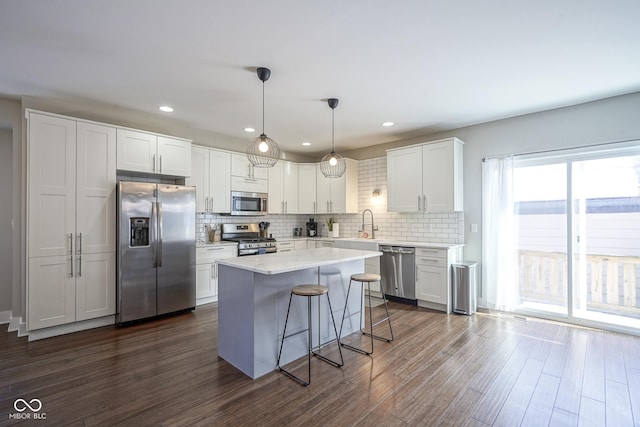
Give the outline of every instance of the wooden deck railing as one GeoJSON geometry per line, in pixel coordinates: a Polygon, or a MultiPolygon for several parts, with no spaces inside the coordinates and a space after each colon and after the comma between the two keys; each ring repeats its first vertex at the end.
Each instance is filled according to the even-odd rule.
{"type": "MultiPolygon", "coordinates": [[[[640,276],[640,257],[618,256],[587,254],[585,258],[585,267],[576,272],[577,282],[582,285],[577,286],[578,300],[584,302],[588,309],[610,312],[616,311],[628,313],[636,316],[640,316],[640,294],[638,276],[640,276]]],[[[563,305],[566,304],[567,286],[567,253],[519,250],[520,274],[520,296],[522,300],[563,305]]]]}

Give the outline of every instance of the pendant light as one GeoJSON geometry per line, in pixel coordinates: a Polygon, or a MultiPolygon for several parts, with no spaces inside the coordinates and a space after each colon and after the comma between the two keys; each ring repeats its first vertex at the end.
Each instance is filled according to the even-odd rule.
{"type": "Polygon", "coordinates": [[[251,164],[255,167],[265,168],[268,167],[273,167],[278,161],[280,157],[280,151],[275,141],[268,137],[264,132],[264,82],[270,78],[271,70],[263,67],[260,67],[256,69],[258,78],[263,82],[262,99],[262,133],[257,137],[251,141],[246,151],[247,157],[251,164]]]}
{"type": "Polygon", "coordinates": [[[346,163],[343,157],[335,152],[334,145],[334,135],[335,131],[334,122],[334,111],[338,104],[339,100],[335,98],[331,98],[327,100],[329,106],[332,110],[332,143],[331,152],[324,156],[321,161],[320,166],[321,171],[326,178],[339,178],[346,172],[346,163]]]}

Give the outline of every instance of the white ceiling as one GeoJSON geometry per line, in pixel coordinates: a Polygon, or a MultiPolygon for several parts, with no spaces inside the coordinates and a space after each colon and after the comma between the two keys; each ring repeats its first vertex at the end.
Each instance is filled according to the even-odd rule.
{"type": "Polygon", "coordinates": [[[640,2],[636,0],[539,0],[535,1],[461,0],[238,0],[228,1],[216,0],[0,0],[0,96],[31,96],[79,101],[98,101],[160,115],[157,106],[167,103],[176,109],[170,116],[197,128],[250,140],[243,128],[250,125],[261,131],[261,84],[254,69],[262,65],[272,70],[271,79],[265,83],[266,131],[286,151],[315,154],[328,150],[331,139],[331,112],[325,98],[338,97],[341,103],[335,111],[336,148],[338,152],[488,121],[640,91],[640,2]],[[382,128],[382,121],[395,121],[395,127],[382,128]],[[302,141],[311,141],[312,147],[301,147],[302,141]]]}

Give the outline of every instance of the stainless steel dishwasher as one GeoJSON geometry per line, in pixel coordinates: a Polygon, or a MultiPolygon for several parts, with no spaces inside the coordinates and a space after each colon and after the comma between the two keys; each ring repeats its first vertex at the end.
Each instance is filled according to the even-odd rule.
{"type": "Polygon", "coordinates": [[[381,258],[381,273],[385,294],[391,297],[400,298],[415,301],[415,288],[416,284],[415,275],[415,247],[406,247],[381,245],[380,250],[383,254],[381,258]]]}

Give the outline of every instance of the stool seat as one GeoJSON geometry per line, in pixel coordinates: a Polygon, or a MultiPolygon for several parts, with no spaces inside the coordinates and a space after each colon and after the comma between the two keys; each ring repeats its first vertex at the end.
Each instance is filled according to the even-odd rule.
{"type": "Polygon", "coordinates": [[[298,285],[293,288],[291,292],[295,295],[302,296],[319,296],[328,293],[328,287],[319,285],[314,285],[306,284],[304,285],[298,285]]]}
{"type": "Polygon", "coordinates": [[[358,273],[356,274],[352,274],[351,276],[351,280],[355,281],[364,282],[376,282],[381,280],[381,276],[377,274],[369,273],[358,273]]]}

